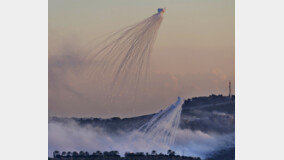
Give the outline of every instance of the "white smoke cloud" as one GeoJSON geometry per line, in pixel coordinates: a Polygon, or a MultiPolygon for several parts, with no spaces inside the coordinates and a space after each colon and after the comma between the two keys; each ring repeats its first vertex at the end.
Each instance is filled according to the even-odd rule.
{"type": "Polygon", "coordinates": [[[127,151],[133,152],[144,151],[149,151],[156,150],[157,145],[151,145],[143,139],[138,137],[142,137],[141,133],[136,131],[129,133],[122,132],[117,135],[110,135],[100,128],[94,128],[90,126],[86,127],[80,126],[73,121],[72,122],[64,123],[53,122],[49,123],[49,156],[51,156],[54,150],[65,151],[78,151],[82,150],[87,151],[91,153],[98,150],[103,151],[118,150],[122,155],[127,151]]]}
{"type": "Polygon", "coordinates": [[[185,130],[178,129],[175,142],[173,146],[166,146],[163,144],[152,143],[145,140],[140,132],[134,131],[127,133],[122,131],[118,134],[114,135],[107,133],[104,129],[96,127],[88,126],[83,127],[79,125],[74,121],[71,121],[66,123],[62,123],[51,121],[48,126],[49,126],[49,156],[52,156],[52,152],[55,150],[64,151],[88,151],[90,154],[98,150],[103,151],[118,150],[122,155],[126,152],[150,152],[154,150],[165,153],[169,148],[177,152],[178,154],[183,155],[206,157],[206,155],[218,150],[223,149],[234,146],[234,134],[230,134],[222,135],[206,133],[199,131],[192,131],[188,129],[183,129],[185,130]]]}
{"type": "Polygon", "coordinates": [[[217,151],[220,150],[232,147],[234,147],[234,133],[228,134],[219,135],[214,133],[207,133],[200,131],[194,131],[187,129],[183,129],[185,130],[178,130],[177,135],[176,141],[175,145],[173,149],[175,150],[176,149],[179,154],[185,153],[183,154],[187,155],[205,157],[209,154],[217,151]]]}

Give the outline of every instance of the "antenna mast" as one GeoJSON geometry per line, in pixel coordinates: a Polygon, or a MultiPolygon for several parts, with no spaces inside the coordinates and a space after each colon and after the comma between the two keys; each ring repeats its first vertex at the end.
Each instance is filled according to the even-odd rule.
{"type": "Polygon", "coordinates": [[[231,81],[229,81],[229,97],[231,101],[231,81]]]}

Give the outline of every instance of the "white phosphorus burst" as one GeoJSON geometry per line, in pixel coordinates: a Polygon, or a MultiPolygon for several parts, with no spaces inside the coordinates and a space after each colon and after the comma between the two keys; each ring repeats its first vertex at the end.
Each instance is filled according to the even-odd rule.
{"type": "Polygon", "coordinates": [[[152,117],[148,122],[141,126],[138,130],[142,133],[145,140],[152,143],[161,144],[168,148],[175,144],[174,143],[176,135],[176,133],[179,127],[182,108],[182,101],[180,97],[178,97],[178,100],[173,104],[164,110],[161,111],[152,117]]]}
{"type": "Polygon", "coordinates": [[[120,30],[109,35],[104,38],[100,38],[100,42],[94,45],[86,51],[87,55],[83,58],[89,66],[89,75],[97,77],[106,81],[110,81],[110,88],[113,94],[117,94],[122,91],[124,86],[134,86],[131,88],[137,89],[142,81],[144,84],[149,78],[149,63],[152,50],[157,34],[159,28],[163,19],[163,12],[158,12],[150,17],[136,24],[127,27],[120,30]]]}

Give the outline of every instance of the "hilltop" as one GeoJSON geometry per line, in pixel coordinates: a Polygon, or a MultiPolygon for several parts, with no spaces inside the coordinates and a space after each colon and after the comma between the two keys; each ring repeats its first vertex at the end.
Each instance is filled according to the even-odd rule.
{"type": "MultiPolygon", "coordinates": [[[[234,132],[234,118],[235,108],[234,95],[231,99],[227,96],[219,95],[211,95],[206,97],[196,97],[189,99],[185,100],[182,106],[182,113],[181,117],[180,128],[184,129],[199,130],[205,132],[227,133],[234,132]]],[[[100,127],[105,129],[109,133],[116,133],[121,130],[126,131],[131,131],[137,129],[153,116],[155,113],[154,114],[144,115],[135,117],[127,118],[123,118],[115,117],[106,119],[98,118],[74,118],[50,117],[49,122],[56,121],[54,122],[66,123],[73,119],[77,123],[82,126],[90,125],[94,127],[100,127]]]]}

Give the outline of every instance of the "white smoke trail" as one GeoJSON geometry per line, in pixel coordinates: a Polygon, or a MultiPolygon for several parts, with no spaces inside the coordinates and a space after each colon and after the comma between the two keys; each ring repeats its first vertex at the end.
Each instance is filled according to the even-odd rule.
{"type": "Polygon", "coordinates": [[[159,12],[144,20],[134,25],[127,27],[116,32],[107,37],[89,50],[85,60],[91,62],[89,68],[91,76],[95,76],[105,80],[110,80],[111,85],[110,86],[113,94],[118,94],[122,89],[124,85],[133,85],[136,90],[139,87],[140,81],[145,82],[148,78],[149,62],[152,50],[157,34],[158,30],[163,19],[162,12],[159,12]]]}
{"type": "Polygon", "coordinates": [[[161,111],[152,117],[150,121],[146,123],[138,129],[139,131],[143,133],[143,136],[147,141],[152,142],[159,144],[162,144],[168,148],[170,148],[174,143],[176,135],[176,133],[179,127],[181,114],[182,106],[181,98],[179,97],[178,96],[178,100],[173,104],[164,110],[161,111]]]}

